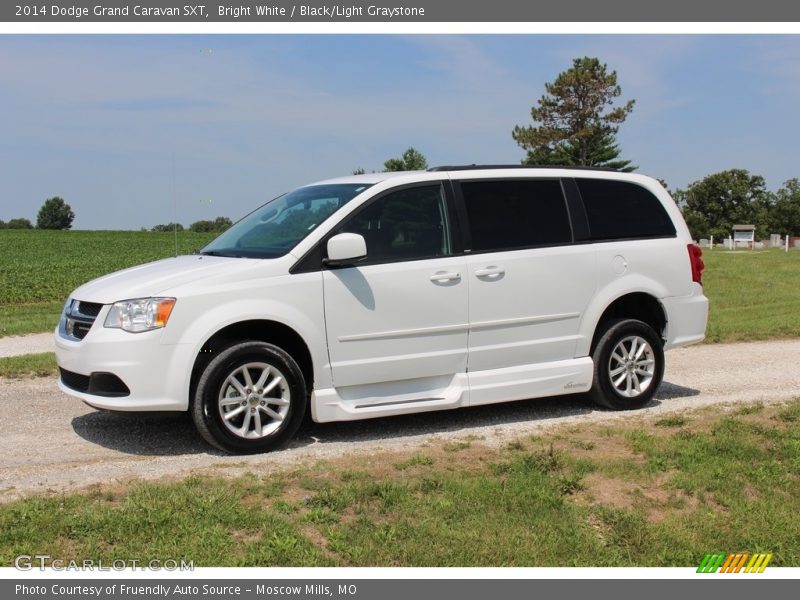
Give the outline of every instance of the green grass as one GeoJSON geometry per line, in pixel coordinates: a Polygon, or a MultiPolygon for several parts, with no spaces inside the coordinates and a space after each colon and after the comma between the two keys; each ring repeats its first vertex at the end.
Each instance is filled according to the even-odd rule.
{"type": "Polygon", "coordinates": [[[422,454],[403,457],[395,453],[343,458],[264,476],[252,473],[233,479],[194,476],[182,481],[99,487],[90,492],[0,504],[0,565],[10,565],[16,555],[44,553],[60,559],[125,559],[182,558],[201,566],[283,565],[290,566],[696,566],[707,552],[772,552],[774,566],[800,566],[800,521],[795,517],[800,509],[800,399],[785,406],[763,406],[759,411],[721,416],[712,410],[694,411],[680,428],[642,423],[564,429],[515,442],[499,450],[475,441],[455,454],[443,445],[428,445],[422,454]]]}
{"type": "Polygon", "coordinates": [[[793,250],[787,253],[779,250],[753,251],[733,251],[716,250],[704,250],[705,272],[703,276],[705,292],[711,302],[707,332],[707,340],[711,342],[726,342],[759,340],[800,336],[800,252],[793,250]]]}
{"type": "MultiPolygon", "coordinates": [[[[174,239],[171,233],[119,231],[78,231],[0,230],[0,336],[46,331],[55,327],[64,301],[72,290],[88,280],[119,269],[174,255],[174,239]]],[[[707,267],[704,275],[705,291],[711,302],[707,338],[710,343],[800,337],[800,252],[793,250],[788,253],[779,250],[730,252],[717,249],[703,253],[707,267]]],[[[212,238],[213,234],[197,234],[185,231],[179,233],[179,253],[184,254],[201,247],[212,238]]]]}
{"type": "Polygon", "coordinates": [[[4,357],[0,357],[0,377],[13,378],[42,377],[54,375],[57,369],[55,357],[54,353],[50,352],[48,353],[30,354],[18,356],[4,357]]]}
{"type": "Polygon", "coordinates": [[[745,405],[737,409],[736,414],[741,415],[745,415],[756,414],[760,412],[764,409],[763,403],[757,401],[757,403],[745,405]]]}
{"type": "Polygon", "coordinates": [[[685,425],[689,422],[684,416],[680,415],[673,415],[657,420],[654,424],[659,427],[680,427],[685,425]]]}
{"type": "Polygon", "coordinates": [[[435,462],[430,456],[422,455],[414,455],[407,459],[394,464],[394,467],[398,470],[405,470],[417,466],[430,466],[435,462]]]}
{"type": "MultiPolygon", "coordinates": [[[[71,291],[89,280],[116,270],[171,256],[175,253],[174,236],[170,233],[123,231],[72,231],[0,230],[0,336],[39,332],[54,328],[64,302],[71,291]]],[[[185,231],[178,234],[178,253],[185,254],[206,244],[214,234],[198,234],[185,231]]]]}
{"type": "Polygon", "coordinates": [[[14,335],[45,332],[55,329],[66,297],[60,301],[16,304],[0,304],[0,337],[14,335]]]}

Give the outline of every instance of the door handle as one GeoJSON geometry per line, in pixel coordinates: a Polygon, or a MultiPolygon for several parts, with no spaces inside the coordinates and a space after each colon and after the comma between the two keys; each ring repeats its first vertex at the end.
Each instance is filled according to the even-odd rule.
{"type": "Polygon", "coordinates": [[[484,268],[476,270],[474,274],[478,277],[490,277],[503,275],[505,272],[505,268],[498,266],[489,266],[484,268]]]}
{"type": "Polygon", "coordinates": [[[430,281],[435,282],[443,282],[455,280],[459,280],[461,277],[460,273],[456,272],[438,272],[430,276],[430,281]]]}

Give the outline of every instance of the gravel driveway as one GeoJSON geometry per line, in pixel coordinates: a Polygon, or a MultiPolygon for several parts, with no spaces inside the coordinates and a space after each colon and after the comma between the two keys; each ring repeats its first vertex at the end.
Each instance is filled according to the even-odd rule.
{"type": "Polygon", "coordinates": [[[290,448],[264,455],[242,457],[224,455],[213,450],[200,440],[187,416],[159,419],[99,413],[59,391],[53,379],[12,381],[0,379],[0,502],[43,491],[59,491],[138,477],[150,479],[181,475],[202,470],[228,474],[250,469],[265,474],[300,462],[352,453],[370,453],[381,449],[412,452],[421,443],[474,436],[484,437],[486,444],[499,444],[558,425],[636,419],[710,405],[726,406],[754,401],[783,402],[800,394],[800,340],[740,344],[702,345],[669,352],[666,379],[653,403],[641,411],[621,413],[600,410],[579,396],[526,401],[469,409],[349,423],[305,424],[290,448]]]}
{"type": "Polygon", "coordinates": [[[55,345],[52,332],[20,336],[12,336],[0,338],[0,358],[5,357],[18,355],[42,353],[55,351],[55,345]]]}

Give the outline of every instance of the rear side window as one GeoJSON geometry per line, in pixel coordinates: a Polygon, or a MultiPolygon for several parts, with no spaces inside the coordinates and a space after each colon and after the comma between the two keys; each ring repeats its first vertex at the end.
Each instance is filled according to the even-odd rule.
{"type": "Polygon", "coordinates": [[[662,204],[653,194],[643,187],[629,182],[577,178],[576,181],[585,207],[591,234],[592,240],[606,240],[674,236],[676,232],[673,224],[662,204]]]}
{"type": "Polygon", "coordinates": [[[497,180],[493,181],[460,182],[461,188],[470,227],[473,251],[477,252],[564,244],[573,242],[571,229],[560,180],[497,180]]]}

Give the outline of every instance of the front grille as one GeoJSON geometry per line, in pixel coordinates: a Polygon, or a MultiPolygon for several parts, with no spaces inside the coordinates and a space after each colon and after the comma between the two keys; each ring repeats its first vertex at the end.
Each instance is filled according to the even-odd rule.
{"type": "Polygon", "coordinates": [[[84,339],[84,338],[90,329],[93,323],[88,323],[76,320],[75,319],[72,328],[72,332],[73,336],[80,340],[84,339]]]}
{"type": "Polygon", "coordinates": [[[89,317],[94,317],[96,318],[103,306],[102,304],[82,301],[78,301],[76,309],[79,314],[89,317]]]}
{"type": "Polygon", "coordinates": [[[68,339],[79,341],[84,339],[90,330],[102,308],[104,304],[73,300],[68,301],[66,306],[59,325],[59,331],[61,336],[68,339]]]}
{"type": "Polygon", "coordinates": [[[62,383],[67,387],[76,391],[83,392],[88,392],[90,384],[90,377],[69,371],[61,368],[60,373],[62,383]]]}
{"type": "Polygon", "coordinates": [[[60,368],[59,370],[62,383],[68,388],[79,392],[106,397],[122,397],[130,395],[130,391],[127,385],[117,376],[111,373],[103,372],[94,372],[89,376],[83,375],[60,368]]]}

